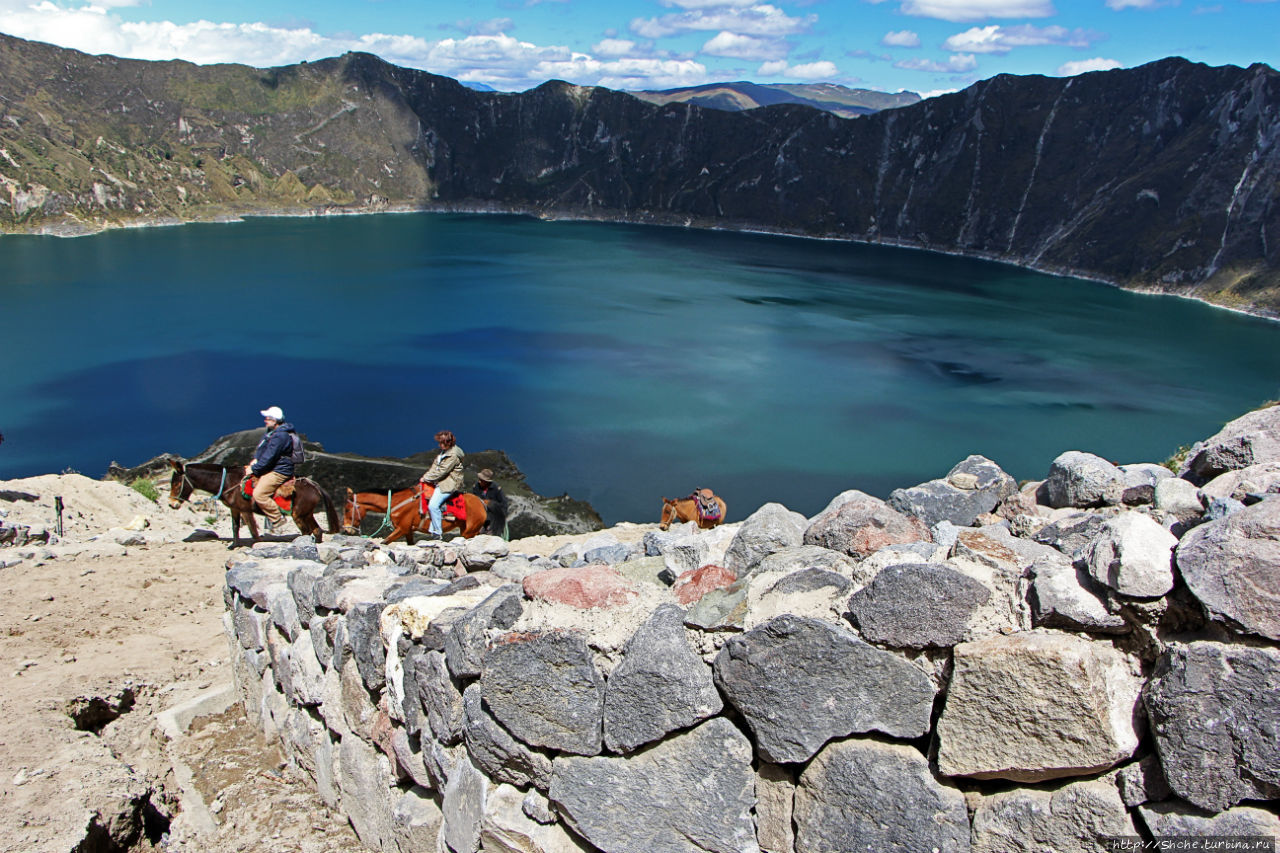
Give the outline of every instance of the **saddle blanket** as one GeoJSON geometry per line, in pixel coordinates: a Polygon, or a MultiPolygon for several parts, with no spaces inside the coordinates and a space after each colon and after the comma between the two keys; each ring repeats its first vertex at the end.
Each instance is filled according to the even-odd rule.
{"type": "MultiPolygon", "coordinates": [[[[282,512],[286,514],[291,514],[292,508],[292,497],[295,484],[295,479],[290,479],[283,484],[272,497],[275,502],[282,512]],[[281,494],[286,491],[290,494],[286,497],[281,494]]],[[[242,495],[252,502],[253,494],[258,478],[254,477],[246,477],[242,483],[242,495]]]]}
{"type": "Polygon", "coordinates": [[[702,489],[694,492],[691,496],[695,500],[699,517],[702,521],[718,521],[721,517],[720,506],[713,493],[708,489],[702,489]]]}
{"type": "MultiPolygon", "coordinates": [[[[451,518],[463,523],[467,517],[467,513],[464,494],[456,493],[442,504],[442,514],[445,519],[451,518]]],[[[420,511],[423,516],[427,516],[429,499],[434,490],[428,487],[423,489],[420,501],[420,511]]]]}

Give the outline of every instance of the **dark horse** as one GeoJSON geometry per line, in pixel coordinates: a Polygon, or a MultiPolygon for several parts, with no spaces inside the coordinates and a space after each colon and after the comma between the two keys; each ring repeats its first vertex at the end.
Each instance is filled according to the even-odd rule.
{"type": "MultiPolygon", "coordinates": [[[[171,478],[170,506],[176,510],[196,489],[211,493],[230,509],[232,517],[233,540],[230,548],[238,547],[241,520],[247,522],[253,541],[258,539],[259,535],[254,513],[263,514],[250,497],[246,498],[242,490],[243,468],[204,463],[184,464],[176,460],[170,460],[174,471],[171,478]]],[[[323,504],[330,533],[338,533],[339,521],[336,509],[329,496],[319,485],[307,478],[298,478],[294,492],[292,515],[302,533],[314,536],[316,543],[322,540],[320,527],[314,517],[314,512],[323,504]]]]}

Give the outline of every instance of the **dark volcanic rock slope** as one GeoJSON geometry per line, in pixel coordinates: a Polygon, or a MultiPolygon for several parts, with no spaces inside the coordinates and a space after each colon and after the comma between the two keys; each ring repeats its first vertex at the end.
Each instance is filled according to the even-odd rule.
{"type": "Polygon", "coordinates": [[[624,93],[552,82],[522,94],[478,93],[445,78],[390,65],[365,53],[271,70],[99,58],[0,36],[0,146],[0,224],[9,229],[148,218],[187,219],[257,209],[403,206],[522,211],[552,216],[751,228],[958,252],[1280,313],[1280,74],[1265,66],[1212,68],[1172,58],[1134,69],[1060,78],[1002,76],[911,106],[849,120],[804,107],[786,105],[732,113],[679,104],[654,106],[624,93]]]}

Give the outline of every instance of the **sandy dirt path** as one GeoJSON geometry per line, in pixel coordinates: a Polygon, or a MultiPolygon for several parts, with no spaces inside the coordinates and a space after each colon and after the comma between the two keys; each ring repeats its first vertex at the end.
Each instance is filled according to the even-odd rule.
{"type": "Polygon", "coordinates": [[[320,853],[364,850],[342,817],[331,813],[245,720],[237,705],[221,715],[196,720],[188,735],[169,745],[155,731],[155,715],[231,680],[228,646],[221,623],[223,566],[229,552],[222,541],[129,547],[125,556],[61,558],[0,569],[0,820],[0,852],[100,850],[105,837],[138,836],[130,849],[202,851],[302,851],[320,853]],[[196,836],[181,816],[170,826],[164,816],[179,809],[167,749],[173,749],[194,772],[194,783],[220,823],[215,836],[196,836]]]}

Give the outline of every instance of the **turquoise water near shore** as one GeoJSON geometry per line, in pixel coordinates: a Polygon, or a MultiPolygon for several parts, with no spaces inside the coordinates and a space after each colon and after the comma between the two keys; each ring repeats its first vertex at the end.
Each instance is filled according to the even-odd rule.
{"type": "Polygon", "coordinates": [[[1153,297],[980,261],[904,250],[760,235],[471,215],[407,214],[315,219],[267,219],[114,232],[76,239],[24,236],[0,237],[0,352],[0,479],[73,469],[99,477],[113,459],[131,466],[164,451],[190,455],[227,432],[260,426],[259,409],[279,404],[300,430],[332,451],[399,456],[432,448],[436,429],[453,429],[464,449],[504,448],[542,494],[568,493],[591,501],[607,520],[656,521],[661,498],[709,485],[727,498],[733,520],[771,500],[810,515],[847,487],[878,494],[940,476],[969,453],[986,454],[1018,478],[1041,478],[1058,452],[1081,449],[1121,462],[1157,461],[1280,392],[1280,325],[1170,297],[1153,297]]]}

